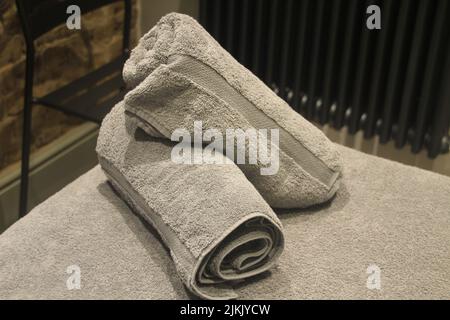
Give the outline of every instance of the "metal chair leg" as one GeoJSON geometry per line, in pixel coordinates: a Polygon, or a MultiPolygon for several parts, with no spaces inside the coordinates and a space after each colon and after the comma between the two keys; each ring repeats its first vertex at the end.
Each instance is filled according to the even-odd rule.
{"type": "Polygon", "coordinates": [[[30,153],[31,145],[31,136],[32,114],[33,97],[34,49],[32,45],[27,45],[26,66],[26,75],[24,93],[23,125],[22,132],[22,151],[21,174],[20,199],[19,200],[19,217],[24,217],[27,213],[28,206],[29,172],[30,153]]]}
{"type": "Polygon", "coordinates": [[[29,162],[30,158],[31,138],[31,128],[32,108],[32,104],[27,101],[24,106],[23,121],[22,146],[21,174],[20,196],[19,209],[19,217],[25,216],[27,212],[28,195],[29,175],[29,162]]]}

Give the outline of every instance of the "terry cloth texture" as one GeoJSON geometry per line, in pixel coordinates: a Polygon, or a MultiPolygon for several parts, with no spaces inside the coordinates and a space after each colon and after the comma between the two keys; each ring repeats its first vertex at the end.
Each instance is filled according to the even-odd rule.
{"type": "MultiPolygon", "coordinates": [[[[242,171],[271,206],[281,208],[306,207],[326,201],[334,195],[339,185],[341,170],[340,156],[335,147],[322,132],[293,110],[269,88],[248,70],[240,64],[225,50],[192,18],[181,14],[173,13],[165,16],[140,40],[124,67],[123,76],[131,91],[125,96],[125,108],[143,130],[153,136],[170,138],[175,129],[184,128],[194,135],[194,121],[202,121],[202,130],[215,129],[225,136],[227,129],[242,129],[245,133],[249,129],[279,129],[279,149],[269,132],[270,151],[279,152],[279,169],[273,175],[262,175],[260,170],[271,166],[259,158],[256,164],[238,164],[242,171]]],[[[248,142],[239,151],[249,155],[252,150],[248,142]]],[[[208,143],[210,139],[204,138],[204,142],[208,143]]]]}
{"type": "MultiPolygon", "coordinates": [[[[244,299],[450,299],[450,178],[368,155],[343,147],[338,147],[342,154],[346,168],[341,187],[332,203],[309,209],[281,210],[277,212],[284,226],[285,248],[276,267],[262,274],[234,286],[234,290],[244,299]],[[380,267],[380,289],[368,289],[366,285],[372,269],[371,264],[380,267]]],[[[178,275],[169,253],[158,237],[157,232],[131,211],[125,203],[114,193],[101,169],[96,167],[37,207],[0,235],[0,299],[181,299],[194,298],[184,286],[178,275]],[[68,290],[66,282],[72,274],[66,272],[73,264],[79,267],[81,276],[80,289],[68,290]]]]}
{"type": "Polygon", "coordinates": [[[220,153],[215,155],[224,159],[223,164],[177,164],[171,160],[172,142],[150,137],[146,133],[129,122],[124,112],[123,103],[118,103],[103,121],[97,144],[97,150],[100,164],[115,189],[127,203],[156,229],[169,249],[179,275],[189,289],[202,298],[216,299],[237,297],[230,286],[230,282],[236,282],[264,272],[273,266],[282,251],[284,241],[280,222],[272,210],[235,164],[220,153]]]}

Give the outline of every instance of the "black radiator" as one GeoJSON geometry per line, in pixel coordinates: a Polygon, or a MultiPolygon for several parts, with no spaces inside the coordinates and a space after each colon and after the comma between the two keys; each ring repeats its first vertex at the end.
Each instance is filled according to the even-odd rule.
{"type": "Polygon", "coordinates": [[[431,158],[449,150],[450,100],[450,0],[381,0],[377,1],[347,0],[200,0],[200,22],[235,58],[252,71],[295,109],[307,118],[322,124],[328,123],[338,129],[347,126],[350,134],[362,130],[366,139],[378,134],[382,143],[393,140],[399,149],[410,143],[413,152],[418,152],[425,147],[431,158]],[[371,13],[366,13],[368,5],[377,5],[381,10],[381,29],[368,30],[365,22],[371,13]]]}

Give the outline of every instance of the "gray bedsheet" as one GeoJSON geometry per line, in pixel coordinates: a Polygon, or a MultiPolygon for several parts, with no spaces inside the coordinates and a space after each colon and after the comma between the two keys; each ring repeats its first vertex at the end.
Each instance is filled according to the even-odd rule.
{"type": "MultiPolygon", "coordinates": [[[[286,247],[277,266],[269,272],[235,286],[241,298],[294,299],[326,298],[349,299],[381,298],[385,299],[406,298],[450,298],[450,178],[371,156],[339,146],[344,158],[345,170],[342,186],[331,203],[316,208],[278,212],[285,229],[286,247]],[[367,288],[367,278],[380,280],[380,289],[367,288]]],[[[152,229],[131,212],[121,199],[115,195],[100,168],[96,167],[33,210],[30,214],[13,225],[0,236],[0,298],[95,298],[158,299],[191,298],[178,278],[169,254],[152,229]],[[67,282],[73,267],[80,269],[80,288],[68,289],[67,282]]]]}

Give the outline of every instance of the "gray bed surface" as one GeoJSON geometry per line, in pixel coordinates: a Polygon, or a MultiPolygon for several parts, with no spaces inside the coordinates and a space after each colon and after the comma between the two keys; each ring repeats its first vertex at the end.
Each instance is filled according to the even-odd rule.
{"type": "MultiPolygon", "coordinates": [[[[339,147],[344,159],[345,169],[342,185],[335,198],[328,204],[309,209],[277,211],[285,229],[286,247],[277,266],[267,273],[237,285],[236,289],[241,298],[254,299],[433,299],[450,298],[450,178],[426,171],[368,155],[343,147],[339,147]],[[381,289],[367,289],[367,269],[372,264],[380,268],[381,289]]],[[[138,218],[112,190],[100,168],[96,167],[37,207],[32,212],[12,226],[0,236],[0,298],[101,299],[174,299],[195,298],[187,292],[176,274],[176,270],[167,250],[160,242],[156,232],[138,218]],[[66,283],[68,278],[67,267],[77,265],[81,272],[81,289],[68,290],[66,283]]]]}

